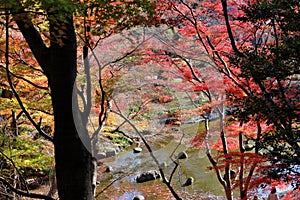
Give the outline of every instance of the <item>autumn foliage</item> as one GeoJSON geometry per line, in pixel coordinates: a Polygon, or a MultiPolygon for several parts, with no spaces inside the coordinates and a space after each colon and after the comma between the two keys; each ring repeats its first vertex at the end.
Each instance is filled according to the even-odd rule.
{"type": "MultiPolygon", "coordinates": [[[[49,25],[49,22],[63,22],[63,17],[57,14],[68,10],[74,18],[78,56],[77,84],[76,88],[84,126],[92,121],[94,128],[86,128],[94,148],[99,134],[107,121],[112,124],[117,122],[109,116],[110,112],[124,112],[129,119],[137,123],[141,129],[149,128],[152,122],[161,117],[166,125],[177,126],[186,123],[204,123],[204,130],[197,130],[190,143],[195,147],[204,149],[218,180],[225,190],[227,199],[233,199],[233,191],[237,189],[240,199],[247,199],[259,186],[276,184],[297,189],[288,192],[286,198],[296,198],[299,184],[299,125],[300,104],[299,81],[300,36],[299,29],[299,1],[206,0],[198,1],[192,0],[142,1],[122,0],[118,1],[81,1],[69,3],[60,1],[61,5],[53,10],[53,2],[26,1],[23,6],[27,7],[27,11],[32,13],[32,23],[46,46],[63,47],[65,38],[59,36],[66,31],[64,26],[57,30],[49,25]],[[99,46],[109,53],[98,60],[96,54],[104,55],[98,52],[99,46]],[[176,109],[166,111],[162,109],[157,115],[158,107],[167,108],[171,103],[176,109]],[[122,104],[118,99],[126,99],[129,92],[132,99],[122,104]],[[133,27],[146,27],[143,34],[133,27]],[[153,34],[151,27],[157,27],[161,32],[153,34]],[[89,82],[91,77],[95,78],[93,83],[89,82]],[[126,37],[113,40],[121,35],[126,37]],[[110,42],[117,41],[118,45],[110,42]],[[88,118],[91,113],[93,118],[88,118]],[[94,59],[93,63],[88,62],[94,59]]],[[[52,153],[52,144],[39,139],[42,136],[51,141],[54,134],[54,121],[51,92],[48,85],[49,76],[34,58],[11,15],[5,20],[1,14],[1,24],[7,25],[10,30],[9,57],[5,56],[5,29],[0,29],[0,73],[1,118],[6,122],[1,125],[1,138],[19,138],[11,144],[28,147],[28,140],[37,141],[37,145],[46,144],[43,150],[52,153]],[[32,133],[32,129],[37,129],[39,133],[32,133]],[[8,136],[6,130],[14,136],[8,136]]],[[[9,157],[7,151],[1,149],[1,155],[8,160],[20,153],[17,151],[9,157]]],[[[7,9],[14,15],[14,3],[3,9],[8,17],[7,9]]],[[[44,169],[45,165],[35,167],[44,169]]],[[[158,120],[157,124],[164,124],[158,120]]]]}

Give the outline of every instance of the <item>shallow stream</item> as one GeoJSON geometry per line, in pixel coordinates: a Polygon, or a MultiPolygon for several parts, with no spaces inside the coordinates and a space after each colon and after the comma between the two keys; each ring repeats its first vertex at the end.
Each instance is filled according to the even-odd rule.
{"type": "MultiPolygon", "coordinates": [[[[133,153],[133,147],[111,158],[104,159],[102,168],[99,171],[99,179],[101,181],[97,191],[102,193],[99,194],[97,199],[132,200],[135,195],[141,194],[147,199],[157,199],[161,200],[173,198],[167,187],[159,180],[150,181],[143,183],[136,183],[135,178],[137,176],[143,172],[151,170],[158,170],[157,166],[151,157],[145,146],[141,145],[144,150],[140,153],[133,153]],[[105,172],[107,166],[111,167],[111,172],[105,172]],[[104,192],[100,192],[108,186],[110,185],[104,192]]],[[[170,157],[176,160],[178,153],[184,151],[188,154],[188,158],[179,160],[177,160],[180,164],[176,170],[172,179],[172,185],[184,199],[201,199],[200,196],[205,194],[207,196],[211,195],[222,196],[224,195],[224,190],[218,181],[214,172],[209,169],[210,164],[206,156],[205,151],[194,148],[189,145],[179,145],[178,140],[169,138],[165,138],[164,141],[165,145],[158,144],[152,145],[152,149],[158,149],[153,153],[160,163],[164,163],[165,167],[163,169],[168,180],[170,175],[174,169],[175,165],[170,157]],[[184,184],[188,177],[194,177],[194,182],[191,186],[183,187],[184,184]],[[169,139],[169,143],[165,141],[169,139]]],[[[220,198],[214,197],[208,199],[222,199],[220,198]]]]}

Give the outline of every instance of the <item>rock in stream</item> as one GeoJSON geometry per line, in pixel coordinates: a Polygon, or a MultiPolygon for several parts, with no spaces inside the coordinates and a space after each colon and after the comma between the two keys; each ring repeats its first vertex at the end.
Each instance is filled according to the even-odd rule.
{"type": "Polygon", "coordinates": [[[136,177],[136,181],[137,183],[141,183],[157,179],[160,179],[161,177],[159,173],[155,170],[151,170],[146,172],[145,172],[136,177]]]}

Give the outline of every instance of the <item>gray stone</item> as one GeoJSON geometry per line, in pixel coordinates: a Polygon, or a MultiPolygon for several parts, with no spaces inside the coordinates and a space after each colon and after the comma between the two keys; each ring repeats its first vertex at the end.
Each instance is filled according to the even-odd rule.
{"type": "Polygon", "coordinates": [[[95,154],[97,159],[101,159],[114,156],[120,152],[120,149],[118,145],[114,144],[103,139],[99,138],[94,150],[96,152],[94,152],[95,154]]]}
{"type": "Polygon", "coordinates": [[[188,158],[188,156],[186,152],[184,151],[183,151],[179,153],[177,157],[179,159],[184,159],[188,158]]]}
{"type": "Polygon", "coordinates": [[[150,170],[150,171],[145,172],[136,177],[136,181],[137,183],[141,183],[157,179],[161,178],[160,174],[158,172],[154,170],[150,170]]]}
{"type": "Polygon", "coordinates": [[[142,148],[138,147],[134,148],[133,151],[134,153],[138,153],[142,152],[142,148]]]}
{"type": "Polygon", "coordinates": [[[106,157],[106,153],[104,152],[100,152],[102,153],[98,153],[96,156],[96,158],[97,160],[102,159],[106,157]]]}
{"type": "Polygon", "coordinates": [[[116,155],[117,153],[116,149],[109,149],[106,153],[106,157],[112,157],[116,155]]]}
{"type": "Polygon", "coordinates": [[[111,172],[113,169],[111,166],[107,166],[105,172],[111,172]]]}
{"type": "Polygon", "coordinates": [[[194,178],[192,177],[188,177],[186,181],[182,186],[182,187],[186,187],[192,185],[194,182],[194,178]]]}
{"type": "Polygon", "coordinates": [[[194,178],[192,177],[188,177],[188,179],[186,181],[185,186],[188,186],[193,184],[194,180],[194,178]]]}
{"type": "Polygon", "coordinates": [[[140,195],[136,195],[133,199],[134,200],[144,200],[145,199],[144,196],[140,195]]]}

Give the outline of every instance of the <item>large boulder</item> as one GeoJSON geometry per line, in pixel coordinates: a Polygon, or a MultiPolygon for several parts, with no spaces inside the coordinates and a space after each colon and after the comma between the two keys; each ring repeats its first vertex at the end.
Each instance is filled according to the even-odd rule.
{"type": "Polygon", "coordinates": [[[94,150],[94,154],[96,159],[99,160],[110,157],[116,156],[120,151],[120,147],[117,145],[103,139],[99,138],[99,139],[96,145],[94,150]]]}
{"type": "Polygon", "coordinates": [[[117,148],[109,147],[105,149],[102,150],[104,151],[98,152],[97,153],[95,157],[98,161],[99,160],[106,158],[115,156],[119,153],[119,149],[117,148]]]}

